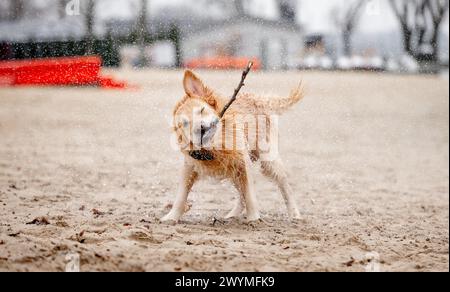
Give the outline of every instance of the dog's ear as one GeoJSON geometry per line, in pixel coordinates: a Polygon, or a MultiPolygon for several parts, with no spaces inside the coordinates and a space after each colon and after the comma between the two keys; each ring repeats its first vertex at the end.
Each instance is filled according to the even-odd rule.
{"type": "Polygon", "coordinates": [[[209,90],[203,83],[192,71],[188,70],[186,70],[184,78],[184,87],[186,94],[190,97],[198,97],[203,98],[207,96],[210,92],[209,90]]]}
{"type": "Polygon", "coordinates": [[[217,103],[212,90],[205,86],[201,79],[195,75],[191,70],[186,70],[184,78],[184,88],[186,93],[188,97],[193,98],[201,98],[211,106],[217,110],[217,103]]]}

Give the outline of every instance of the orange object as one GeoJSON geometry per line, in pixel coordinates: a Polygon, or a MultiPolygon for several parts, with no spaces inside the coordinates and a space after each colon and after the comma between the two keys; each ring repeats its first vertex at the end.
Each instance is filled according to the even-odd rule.
{"type": "Polygon", "coordinates": [[[216,56],[218,57],[203,58],[193,59],[185,63],[185,67],[192,69],[221,69],[219,70],[237,69],[235,70],[245,69],[250,61],[254,62],[253,70],[260,70],[262,67],[261,61],[256,58],[235,57],[227,56],[216,56]]]}
{"type": "Polygon", "coordinates": [[[38,59],[8,61],[0,62],[0,85],[21,86],[98,86],[106,88],[125,88],[127,84],[116,82],[111,78],[102,78],[100,75],[102,61],[100,57],[94,56],[92,57],[78,57],[60,58],[38,59]]]}

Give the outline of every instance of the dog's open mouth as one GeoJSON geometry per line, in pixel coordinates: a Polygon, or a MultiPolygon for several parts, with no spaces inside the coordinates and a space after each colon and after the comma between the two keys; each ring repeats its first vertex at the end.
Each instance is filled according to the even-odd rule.
{"type": "Polygon", "coordinates": [[[215,158],[212,152],[207,150],[195,150],[189,152],[189,155],[196,160],[203,161],[213,161],[215,158]]]}
{"type": "Polygon", "coordinates": [[[202,126],[199,132],[198,142],[201,142],[196,147],[201,149],[193,150],[189,151],[189,155],[196,160],[203,161],[213,161],[215,158],[212,152],[210,151],[212,147],[212,143],[217,130],[217,123],[208,127],[202,126]]]}

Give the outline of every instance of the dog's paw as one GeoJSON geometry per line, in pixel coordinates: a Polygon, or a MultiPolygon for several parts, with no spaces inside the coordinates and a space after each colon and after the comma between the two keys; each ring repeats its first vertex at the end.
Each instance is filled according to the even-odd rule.
{"type": "Polygon", "coordinates": [[[256,214],[248,215],[247,217],[247,221],[248,223],[255,222],[259,222],[261,221],[261,217],[259,213],[254,213],[256,214]]]}
{"type": "Polygon", "coordinates": [[[178,224],[178,223],[180,219],[182,217],[175,214],[170,213],[161,219],[160,220],[161,223],[169,225],[174,225],[178,224]]]}
{"type": "Polygon", "coordinates": [[[264,227],[270,226],[266,221],[261,218],[260,219],[253,221],[247,221],[246,225],[254,229],[258,229],[264,227]]]}
{"type": "Polygon", "coordinates": [[[237,212],[231,211],[231,212],[227,214],[224,218],[226,220],[232,220],[230,221],[241,218],[243,216],[243,212],[237,212]]]}
{"type": "Polygon", "coordinates": [[[303,220],[303,218],[298,210],[295,210],[291,212],[290,211],[289,216],[290,220],[292,220],[294,222],[298,222],[303,220]]]}
{"type": "Polygon", "coordinates": [[[174,220],[170,220],[171,219],[167,220],[161,220],[160,223],[164,225],[170,226],[174,226],[178,224],[179,222],[174,220]]]}

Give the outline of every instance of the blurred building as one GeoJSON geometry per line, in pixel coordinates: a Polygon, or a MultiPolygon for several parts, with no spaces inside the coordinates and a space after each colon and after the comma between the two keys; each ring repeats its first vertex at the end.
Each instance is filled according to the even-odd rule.
{"type": "Polygon", "coordinates": [[[182,39],[182,51],[184,61],[206,57],[223,56],[258,58],[265,69],[283,69],[292,68],[301,53],[303,47],[302,34],[299,26],[292,22],[280,20],[275,21],[248,16],[243,16],[215,23],[208,23],[192,32],[188,32],[182,39]]]}
{"type": "Polygon", "coordinates": [[[324,38],[324,36],[320,34],[312,34],[314,35],[309,35],[305,37],[305,54],[309,54],[324,55],[326,54],[326,46],[324,38]]]}
{"type": "MultiPolygon", "coordinates": [[[[147,23],[147,34],[144,41],[147,47],[145,50],[150,66],[168,67],[181,65],[192,59],[215,56],[246,57],[258,58],[266,69],[293,68],[300,56],[303,48],[302,32],[297,21],[297,0],[277,0],[278,17],[269,19],[249,11],[249,7],[236,0],[221,2],[230,9],[218,9],[217,15],[203,12],[214,2],[209,2],[197,10],[187,5],[168,6],[149,17],[147,23]]],[[[0,59],[17,59],[82,55],[94,53],[102,56],[108,66],[120,64],[119,56],[125,57],[125,61],[134,66],[141,55],[134,57],[136,49],[142,50],[142,36],[138,35],[137,19],[99,18],[95,20],[94,31],[90,31],[86,15],[86,7],[82,8],[79,15],[67,15],[65,8],[68,0],[0,0],[0,59]]]]}
{"type": "MultiPolygon", "coordinates": [[[[167,7],[149,19],[148,30],[152,42],[161,47],[161,42],[171,52],[175,51],[176,60],[172,63],[179,65],[185,64],[194,59],[217,57],[239,57],[258,58],[266,69],[294,68],[303,49],[302,31],[297,22],[295,1],[285,0],[280,8],[280,16],[276,19],[269,19],[248,13],[244,8],[236,9],[230,8],[217,17],[191,10],[187,7],[182,6],[172,7],[167,7]],[[172,48],[168,47],[167,40],[172,42],[172,48]]],[[[133,33],[135,22],[131,20],[121,20],[113,19],[106,22],[105,26],[107,31],[110,31],[114,39],[122,39],[133,33]]],[[[162,61],[161,53],[155,53],[154,45],[149,45],[147,51],[152,65],[156,65],[162,61]]],[[[129,45],[123,55],[127,56],[126,60],[134,60],[136,54],[129,45]]],[[[164,60],[164,64],[169,64],[168,60],[164,60]]],[[[133,65],[134,61],[125,63],[133,65]]]]}
{"type": "Polygon", "coordinates": [[[304,48],[302,31],[297,21],[297,0],[281,0],[276,2],[278,14],[277,19],[268,19],[253,14],[242,6],[237,13],[230,15],[221,21],[211,20],[205,23],[201,24],[195,29],[187,31],[182,38],[182,48],[183,60],[186,62],[193,59],[210,58],[215,56],[257,58],[265,69],[282,69],[295,68],[304,48]]]}

